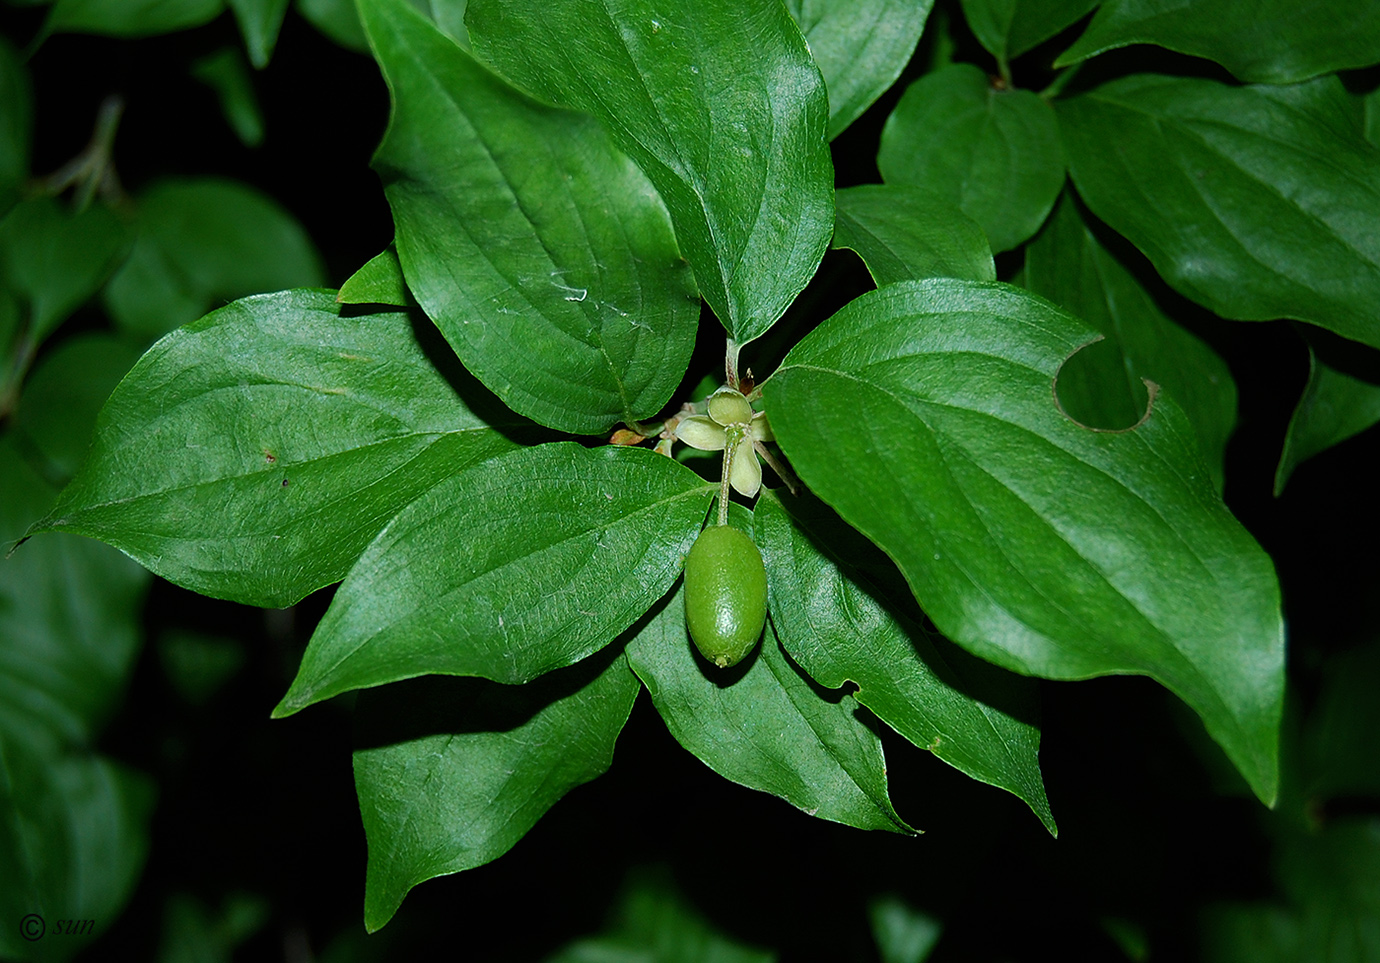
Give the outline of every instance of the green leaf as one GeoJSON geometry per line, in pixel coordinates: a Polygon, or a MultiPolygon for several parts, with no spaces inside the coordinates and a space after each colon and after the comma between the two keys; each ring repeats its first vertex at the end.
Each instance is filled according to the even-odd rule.
{"type": "Polygon", "coordinates": [[[830,107],[828,139],[835,139],[894,83],[913,55],[934,0],[786,0],[786,5],[801,30],[826,82],[830,107]]]}
{"type": "Polygon", "coordinates": [[[1323,665],[1323,680],[1314,709],[1303,731],[1305,790],[1310,796],[1324,800],[1350,796],[1380,797],[1380,768],[1375,763],[1380,757],[1380,703],[1374,696],[1380,689],[1380,644],[1372,641],[1357,648],[1330,656],[1323,665]]]}
{"type": "Polygon", "coordinates": [[[610,766],[616,738],[630,715],[639,687],[621,652],[613,650],[524,686],[507,686],[481,680],[430,678],[390,686],[361,700],[363,746],[354,752],[355,782],[369,850],[365,900],[365,925],[372,933],[390,920],[410,889],[425,880],[485,864],[506,852],[569,790],[598,776],[610,766]]]}
{"type": "Polygon", "coordinates": [[[899,185],[863,185],[836,192],[836,221],[832,247],[852,249],[860,255],[877,285],[936,276],[960,277],[975,280],[996,280],[992,254],[983,230],[948,199],[917,188],[899,185]]]}
{"type": "Polygon", "coordinates": [[[105,307],[119,326],[142,335],[154,337],[197,319],[217,303],[247,295],[298,287],[314,287],[325,283],[322,262],[306,232],[293,216],[264,194],[246,184],[226,179],[164,179],[144,191],[138,204],[138,236],[128,259],[105,290],[105,307]]]}
{"type": "Polygon", "coordinates": [[[931,638],[911,616],[883,599],[906,592],[904,584],[878,584],[857,567],[880,553],[813,498],[792,501],[787,507],[770,492],[763,494],[756,512],[756,534],[768,568],[772,621],[785,649],[815,681],[834,690],[850,681],[858,687],[854,697],[909,741],[977,780],[1008,790],[1026,802],[1051,833],[1057,832],[1044,789],[1038,761],[1040,730],[1019,716],[1029,716],[1036,700],[1032,685],[994,670],[959,652],[942,655],[931,638]]]}
{"type": "Polygon", "coordinates": [[[658,413],[683,378],[694,346],[700,304],[689,271],[680,257],[669,218],[654,189],[590,117],[538,104],[507,85],[400,0],[373,0],[361,7],[369,37],[394,97],[388,134],[375,157],[394,216],[397,248],[408,287],[471,371],[514,410],[558,430],[587,434],[606,432],[619,419],[631,423],[658,413]]]}
{"type": "Polygon", "coordinates": [[[764,333],[781,315],[814,274],[827,247],[833,223],[833,171],[827,143],[828,99],[822,78],[795,23],[780,0],[634,0],[616,7],[584,0],[470,0],[467,20],[476,51],[511,79],[542,98],[592,113],[642,168],[665,200],[681,246],[704,296],[734,340],[743,345],[764,333]]]}
{"type": "Polygon", "coordinates": [[[5,959],[65,960],[85,948],[119,916],[138,879],[148,847],[148,825],[155,790],[147,778],[103,757],[62,749],[50,737],[0,727],[0,866],[0,911],[11,924],[0,931],[0,953],[5,959]],[[21,922],[31,913],[43,918],[46,936],[32,943],[21,939],[21,922]],[[54,928],[60,920],[95,921],[89,930],[82,925],[74,935],[59,935],[54,928]]]}
{"type": "Polygon", "coordinates": [[[506,683],[523,682],[577,661],[606,646],[666,592],[679,573],[715,490],[689,469],[649,449],[608,446],[591,449],[563,442],[521,449],[441,480],[395,517],[367,549],[338,591],[311,639],[296,680],[273,714],[284,716],[339,693],[425,674],[475,675],[506,683]]]}
{"type": "Polygon", "coordinates": [[[228,0],[239,26],[251,62],[256,69],[262,69],[268,65],[275,47],[288,4],[288,0],[228,0]]]}
{"type": "MultiPolygon", "coordinates": [[[[111,709],[125,683],[140,641],[136,620],[148,581],[148,575],[113,549],[85,539],[64,535],[27,543],[7,559],[0,555],[0,730],[15,732],[18,719],[37,721],[69,743],[88,741],[111,709]]],[[[51,505],[55,492],[21,457],[10,437],[0,441],[0,546],[8,549],[30,523],[51,505]]]]}
{"type": "Polygon", "coordinates": [[[299,291],[244,299],[166,337],[147,352],[106,402],[87,461],[49,515],[32,531],[65,530],[103,539],[167,579],[203,594],[269,607],[285,606],[343,577],[388,519],[441,479],[513,446],[480,414],[487,410],[478,385],[457,376],[459,394],[414,337],[409,316],[401,312],[343,319],[332,293],[299,291]]]}
{"type": "Polygon", "coordinates": [[[300,15],[337,44],[348,49],[364,52],[368,51],[368,43],[353,0],[295,0],[295,8],[300,15]]]}
{"type": "Polygon", "coordinates": [[[1171,286],[1226,318],[1264,321],[1284,317],[1313,322],[1349,338],[1380,347],[1380,325],[1374,309],[1380,298],[1380,199],[1380,151],[1363,140],[1345,90],[1334,76],[1291,87],[1237,87],[1200,79],[1135,74],[1058,104],[1074,184],[1092,211],[1143,251],[1171,286]]]}
{"type": "Polygon", "coordinates": [[[1141,43],[1155,44],[1170,50],[1214,60],[1243,81],[1283,84],[1295,82],[1343,69],[1368,66],[1380,61],[1380,8],[1368,0],[1261,0],[1245,4],[1228,0],[1196,0],[1192,4],[1176,0],[1105,0],[1085,32],[1056,62],[1056,66],[1066,66],[1115,48],[1141,43]]]}
{"type": "Polygon", "coordinates": [[[396,249],[392,245],[374,257],[347,279],[340,289],[337,300],[344,304],[377,304],[404,307],[414,303],[406,286],[396,249]]]}
{"type": "Polygon", "coordinates": [[[264,136],[264,122],[248,67],[241,52],[233,47],[227,46],[192,63],[189,69],[193,77],[210,87],[216,94],[226,121],[244,146],[257,147],[262,143],[264,136]]]}
{"type": "Polygon", "coordinates": [[[1098,5],[1101,0],[962,0],[962,7],[969,26],[980,43],[1003,65],[1074,23],[1098,5]]]}
{"type": "Polygon", "coordinates": [[[1064,162],[1055,115],[1045,101],[1027,90],[995,89],[981,70],[969,64],[954,64],[911,83],[883,128],[877,164],[887,183],[915,185],[949,199],[984,229],[994,252],[1009,250],[1034,234],[1049,214],[1064,182],[1064,162]]]}
{"type": "Polygon", "coordinates": [[[15,422],[16,430],[44,461],[44,476],[66,483],[76,473],[89,447],[99,411],[119,382],[139,358],[139,351],[112,335],[104,333],[86,333],[65,339],[51,352],[45,354],[26,382],[15,422]]]}
{"type": "Polygon", "coordinates": [[[89,33],[134,38],[173,32],[199,26],[215,18],[224,8],[224,0],[58,0],[51,9],[44,30],[48,33],[89,33]]]}
{"type": "Polygon", "coordinates": [[[774,963],[775,954],[754,949],[728,938],[718,931],[677,891],[668,874],[661,871],[635,871],[625,888],[611,922],[599,936],[575,940],[547,959],[544,963],[774,963]]]}
{"type": "Polygon", "coordinates": [[[163,908],[163,923],[157,963],[230,963],[238,946],[263,929],[272,914],[271,906],[265,898],[234,892],[223,899],[220,909],[213,909],[189,894],[177,892],[168,898],[163,908]]]}
{"type": "Polygon", "coordinates": [[[930,955],[942,932],[942,924],[932,916],[914,909],[899,897],[893,895],[873,899],[867,907],[874,937],[882,963],[923,963],[930,955]]]}
{"type": "Polygon", "coordinates": [[[78,214],[70,214],[51,198],[36,198],[18,203],[0,223],[0,285],[10,290],[27,314],[30,338],[38,344],[97,290],[127,250],[126,230],[118,218],[106,208],[95,205],[78,214]]]}
{"type": "Polygon", "coordinates": [[[1315,349],[1310,345],[1309,352],[1310,366],[1308,382],[1290,420],[1274,482],[1274,494],[1280,496],[1296,467],[1315,455],[1356,435],[1380,421],[1380,385],[1337,369],[1320,359],[1315,349]]]}
{"type": "Polygon", "coordinates": [[[855,300],[800,341],[765,386],[765,402],[778,441],[807,485],[896,561],[925,611],[944,635],[983,658],[1025,674],[1068,680],[1107,674],[1145,674],[1164,684],[1193,707],[1262,800],[1272,802],[1278,784],[1277,745],[1283,693],[1283,639],[1278,586],[1269,558],[1227,510],[1213,489],[1186,417],[1172,399],[1161,398],[1144,424],[1126,433],[1097,433],[1081,427],[1057,411],[1051,387],[1062,363],[1093,337],[1085,325],[1039,298],[1007,285],[943,279],[893,284],[855,300]]]}
{"type": "Polygon", "coordinates": [[[28,75],[14,50],[5,39],[0,38],[0,102],[7,106],[0,118],[0,216],[7,212],[20,196],[29,173],[29,156],[32,133],[32,98],[28,75]]]}
{"type": "Polygon", "coordinates": [[[852,695],[818,688],[785,656],[769,623],[761,647],[732,669],[718,669],[697,655],[686,631],[683,588],[677,590],[627,647],[628,661],[648,690],[654,704],[677,741],[717,773],[738,784],[775,795],[811,815],[858,828],[915,833],[897,814],[889,799],[882,746],[878,735],[864,720],[852,695]]]}
{"type": "Polygon", "coordinates": [[[1080,359],[1103,347],[1096,372],[1082,386],[1086,394],[1076,409],[1068,392],[1074,386],[1068,377],[1073,363],[1060,374],[1059,397],[1066,411],[1082,423],[1101,428],[1125,428],[1139,421],[1148,403],[1143,378],[1157,384],[1181,405],[1191,422],[1218,492],[1223,489],[1225,446],[1235,424],[1237,393],[1229,368],[1209,346],[1170,319],[1136,278],[1097,238],[1093,224],[1070,195],[1066,194],[1048,225],[1026,250],[1026,286],[1084,321],[1103,334],[1107,340],[1078,354],[1080,359]]]}

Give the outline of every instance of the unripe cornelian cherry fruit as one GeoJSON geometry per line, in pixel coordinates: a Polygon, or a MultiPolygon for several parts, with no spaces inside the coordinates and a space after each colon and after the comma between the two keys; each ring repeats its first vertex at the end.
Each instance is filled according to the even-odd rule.
{"type": "Polygon", "coordinates": [[[691,638],[703,656],[721,669],[739,662],[753,650],[763,632],[767,609],[767,581],[762,557],[751,537],[735,527],[722,525],[707,528],[699,535],[685,561],[685,599],[687,623],[691,638]]]}

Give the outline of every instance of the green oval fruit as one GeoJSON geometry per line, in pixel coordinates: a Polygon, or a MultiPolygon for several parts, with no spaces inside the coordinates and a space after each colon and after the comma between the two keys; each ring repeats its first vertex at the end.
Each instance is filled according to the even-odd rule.
{"type": "Polygon", "coordinates": [[[692,640],[703,656],[720,668],[731,667],[751,652],[763,632],[767,608],[767,579],[761,554],[750,537],[739,529],[725,525],[706,528],[697,539],[685,561],[685,598],[687,623],[692,640]]]}

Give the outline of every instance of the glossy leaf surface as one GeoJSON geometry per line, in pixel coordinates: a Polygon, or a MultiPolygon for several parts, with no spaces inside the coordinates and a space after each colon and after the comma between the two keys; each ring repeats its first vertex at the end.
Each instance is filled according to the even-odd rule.
{"type": "Polygon", "coordinates": [[[767,331],[814,274],[828,244],[833,222],[833,171],[825,136],[830,106],[822,78],[796,25],[780,0],[639,0],[615,6],[584,0],[471,0],[466,18],[476,51],[512,80],[538,96],[594,114],[655,184],[670,211],[682,252],[692,266],[701,292],[736,342],[745,343],[767,331]]]}
{"type": "Polygon", "coordinates": [[[682,379],[692,351],[700,308],[690,272],[680,257],[669,218],[652,186],[590,117],[535,103],[479,64],[402,0],[375,0],[362,8],[366,28],[393,95],[393,120],[375,159],[394,215],[397,249],[409,288],[470,370],[513,409],[549,427],[584,435],[605,432],[618,421],[632,422],[655,415],[682,379]]]}
{"type": "Polygon", "coordinates": [[[1051,209],[1064,182],[1064,164],[1056,119],[1048,104],[1030,91],[994,88],[982,71],[971,64],[954,64],[912,82],[886,122],[876,163],[887,183],[919,186],[951,201],[983,228],[995,253],[1011,249],[1035,233],[1051,209]]]}
{"type": "Polygon", "coordinates": [[[1215,60],[1243,81],[1285,84],[1340,70],[1380,63],[1380,8],[1367,0],[1255,0],[1249,4],[1223,0],[1198,0],[1190,5],[1177,0],[1105,0],[1084,33],[1056,62],[1057,67],[1074,63],[1106,51],[1136,43],[1155,44],[1177,52],[1215,60]]]}
{"type": "Polygon", "coordinates": [[[596,657],[523,686],[507,686],[476,679],[431,678],[401,683],[369,694],[363,702],[360,730],[365,743],[354,751],[355,781],[369,849],[365,899],[365,925],[372,933],[389,921],[411,888],[428,879],[482,865],[507,852],[567,791],[602,774],[610,765],[617,736],[627,721],[640,686],[620,651],[596,657]]]}
{"type": "Polygon", "coordinates": [[[1299,464],[1380,422],[1380,385],[1329,366],[1310,346],[1310,369],[1307,384],[1290,420],[1275,478],[1274,489],[1276,495],[1282,493],[1290,477],[1299,464]]]}
{"type": "Polygon", "coordinates": [[[856,701],[849,695],[816,687],[785,655],[769,625],[761,647],[736,667],[721,670],[699,658],[688,636],[684,616],[683,589],[679,589],[628,645],[627,656],[672,734],[686,748],[717,773],[734,782],[775,795],[811,815],[863,829],[913,832],[894,811],[888,797],[884,758],[879,737],[860,717],[856,701]]]}
{"type": "Polygon", "coordinates": [[[414,303],[407,289],[396,250],[391,246],[370,260],[345,281],[338,294],[337,300],[345,304],[383,304],[401,307],[414,303]]]}
{"type": "Polygon", "coordinates": [[[779,443],[807,485],[896,561],[921,605],[943,634],[981,657],[1023,673],[1065,679],[1137,672],[1159,680],[1193,707],[1262,800],[1272,801],[1277,789],[1277,744],[1283,685],[1283,636],[1278,587],[1270,560],[1217,497],[1185,415],[1170,398],[1160,398],[1146,422],[1129,433],[1096,433],[1081,427],[1057,411],[1052,384],[1062,362],[1093,337],[1086,326],[1041,299],[1006,285],[933,279],[888,286],[854,301],[799,342],[765,386],[765,402],[779,443]]]}
{"type": "Polygon", "coordinates": [[[801,30],[826,82],[830,107],[828,139],[835,139],[895,82],[913,54],[934,0],[786,0],[786,5],[801,30]]]}
{"type": "Polygon", "coordinates": [[[860,255],[877,285],[929,277],[957,277],[975,280],[996,280],[992,253],[982,229],[948,199],[908,185],[859,185],[836,193],[836,219],[833,247],[851,249],[860,255]]]}
{"type": "Polygon", "coordinates": [[[977,39],[1000,62],[1005,62],[1027,51],[1071,25],[1098,5],[1099,0],[961,0],[964,16],[977,39]]]}
{"type": "Polygon", "coordinates": [[[1236,421],[1236,384],[1225,362],[1205,343],[1169,318],[1138,279],[1101,243],[1079,205],[1067,194],[1044,230],[1027,248],[1025,283],[1029,289],[1053,301],[1103,334],[1107,340],[1083,350],[1098,353],[1096,368],[1082,367],[1078,383],[1070,375],[1074,362],[1061,372],[1058,390],[1065,411],[1083,423],[1102,428],[1126,428],[1140,421],[1148,399],[1143,379],[1151,380],[1183,407],[1192,424],[1218,491],[1223,488],[1225,447],[1236,421]]]}
{"type": "Polygon", "coordinates": [[[520,449],[440,481],[394,518],[354,566],[313,635],[296,679],[274,714],[282,716],[343,691],[429,674],[475,675],[516,684],[575,662],[608,645],[670,588],[698,531],[714,489],[683,466],[648,449],[607,446],[591,449],[565,442],[520,449]]]}
{"type": "Polygon", "coordinates": [[[1335,76],[1290,87],[1234,87],[1208,80],[1136,74],[1059,104],[1059,116],[1074,183],[1092,211],[1146,254],[1169,285],[1226,318],[1261,321],[1283,317],[1314,322],[1349,338],[1380,347],[1380,325],[1374,308],[1380,297],[1380,175],[1380,151],[1364,141],[1351,102],[1335,76]]]}
{"type": "Polygon", "coordinates": [[[57,0],[51,10],[44,29],[50,32],[88,33],[126,37],[142,37],[177,31],[201,25],[215,18],[224,8],[224,0],[57,0]]]}
{"type": "Polygon", "coordinates": [[[1052,833],[1057,832],[1044,789],[1038,758],[1040,730],[1011,711],[1031,716],[1036,702],[1032,685],[980,664],[960,652],[946,658],[913,617],[887,601],[887,587],[905,593],[904,584],[885,585],[868,579],[857,563],[881,554],[814,499],[792,500],[789,507],[769,492],[763,495],[755,512],[757,537],[767,559],[773,623],[784,648],[817,683],[835,690],[850,681],[858,687],[854,697],[908,740],[976,779],[1007,790],[1024,800],[1052,833]]]}
{"type": "Polygon", "coordinates": [[[143,193],[138,201],[138,236],[126,262],[112,278],[104,294],[107,309],[119,327],[147,336],[157,336],[197,319],[223,301],[248,295],[324,284],[322,260],[304,229],[293,216],[260,191],[235,181],[205,178],[158,181],[143,193]]]}
{"type": "MultiPolygon", "coordinates": [[[[145,355],[115,391],[102,413],[87,461],[48,517],[34,529],[75,531],[115,545],[158,574],[203,594],[264,606],[285,606],[342,577],[385,523],[420,493],[459,470],[514,446],[461,398],[429,354],[418,343],[405,312],[343,319],[331,292],[287,292],[238,301],[162,339],[145,355]]],[[[460,372],[456,383],[478,409],[499,407],[460,372]]]]}

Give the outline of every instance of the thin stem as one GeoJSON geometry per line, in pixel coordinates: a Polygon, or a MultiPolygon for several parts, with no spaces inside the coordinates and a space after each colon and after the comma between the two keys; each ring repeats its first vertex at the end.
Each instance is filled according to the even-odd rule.
{"type": "Polygon", "coordinates": [[[725,371],[727,384],[736,390],[739,386],[738,367],[738,359],[741,346],[730,337],[726,342],[725,371]]]}
{"type": "Polygon", "coordinates": [[[1059,71],[1050,83],[1038,93],[1039,97],[1047,101],[1051,100],[1060,95],[1063,90],[1078,73],[1086,61],[1081,61],[1071,66],[1059,71]]]}
{"type": "Polygon", "coordinates": [[[730,443],[725,445],[719,498],[718,525],[723,526],[728,524],[728,518],[730,495],[730,480],[734,449],[738,446],[730,443]]]}

